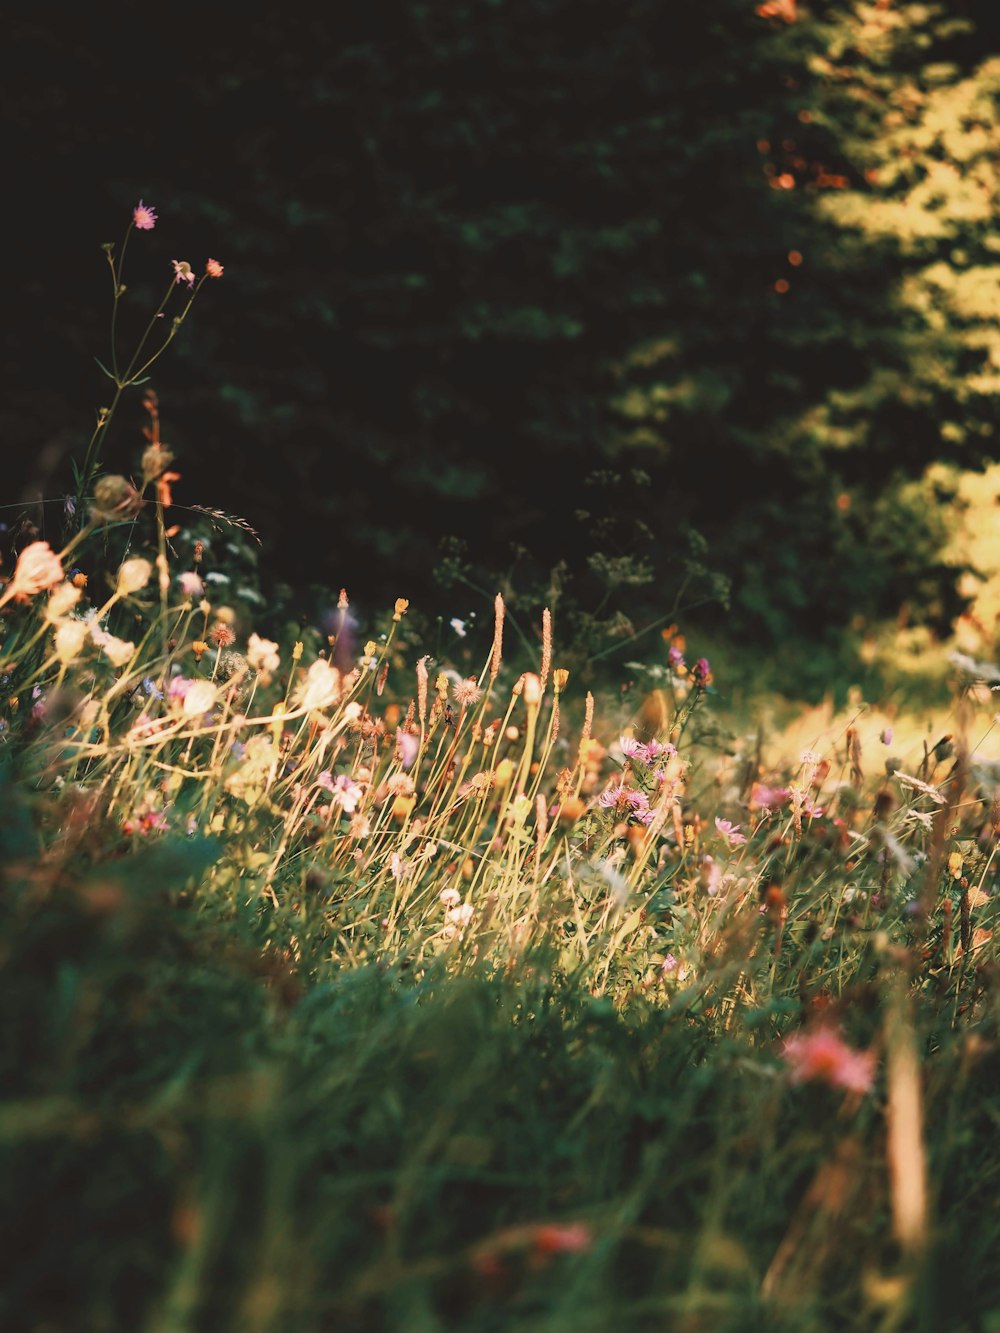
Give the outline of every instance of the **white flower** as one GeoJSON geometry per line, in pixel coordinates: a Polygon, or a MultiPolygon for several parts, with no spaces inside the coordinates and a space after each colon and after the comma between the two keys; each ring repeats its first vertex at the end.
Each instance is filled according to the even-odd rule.
{"type": "Polygon", "coordinates": [[[180,574],[178,579],[182,593],[186,597],[200,597],[204,592],[204,583],[200,576],[194,571],[185,571],[180,574]]]}
{"type": "Polygon", "coordinates": [[[199,717],[210,711],[216,701],[217,691],[215,686],[209,681],[199,680],[189,686],[184,696],[182,706],[184,714],[189,717],[199,717]]]}
{"type": "Polygon", "coordinates": [[[121,667],[129,661],[135,652],[135,647],[134,643],[117,638],[106,631],[94,620],[89,625],[91,639],[103,652],[115,667],[121,667]]]}
{"type": "Polygon", "coordinates": [[[329,662],[320,658],[313,662],[308,671],[305,681],[299,685],[293,697],[295,705],[308,711],[319,710],[336,702],[340,696],[340,674],[329,662]]]}
{"type": "Polygon", "coordinates": [[[467,903],[463,903],[448,910],[446,917],[446,921],[450,924],[459,927],[463,927],[467,926],[473,916],[474,910],[471,904],[467,903]]]}
{"type": "Polygon", "coordinates": [[[273,672],[277,671],[280,665],[280,660],[277,643],[261,637],[255,633],[251,633],[248,640],[247,659],[254,670],[273,672]]]}
{"type": "Polygon", "coordinates": [[[118,572],[117,593],[123,596],[139,591],[147,585],[152,574],[152,566],[149,561],[141,557],[135,557],[123,562],[118,572]]]}
{"type": "Polygon", "coordinates": [[[461,901],[461,894],[456,888],[445,888],[439,895],[439,899],[441,903],[446,909],[456,907],[461,901]]]}
{"type": "Polygon", "coordinates": [[[65,666],[72,662],[80,653],[88,634],[89,627],[85,622],[74,620],[65,620],[55,630],[55,649],[60,660],[65,666]]]}
{"type": "Polygon", "coordinates": [[[74,607],[81,597],[81,590],[69,581],[60,584],[55,588],[49,597],[45,613],[46,619],[51,623],[56,623],[74,607]]]}

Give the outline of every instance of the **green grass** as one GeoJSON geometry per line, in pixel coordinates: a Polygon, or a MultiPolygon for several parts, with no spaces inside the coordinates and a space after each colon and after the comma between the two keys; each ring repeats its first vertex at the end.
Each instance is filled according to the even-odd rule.
{"type": "MultiPolygon", "coordinates": [[[[926,786],[850,778],[861,759],[836,727],[821,753],[784,775],[763,770],[750,750],[728,754],[705,723],[712,698],[687,672],[666,674],[664,735],[678,744],[677,758],[627,761],[626,791],[647,793],[653,823],[597,800],[626,763],[574,729],[535,675],[514,678],[492,650],[480,676],[482,695],[463,708],[450,681],[409,675],[399,609],[361,671],[344,675],[314,708],[307,653],[258,672],[197,646],[212,620],[171,590],[164,605],[129,592],[105,613],[140,630],[124,666],[105,660],[100,633],[67,662],[49,653],[58,626],[13,607],[3,648],[8,685],[3,797],[1,1202],[5,1263],[0,1319],[3,1329],[284,1330],[969,1329],[1000,1327],[998,1025],[993,806],[969,779],[963,748],[906,765],[926,786]],[[827,1074],[794,1082],[783,1039],[826,1026],[877,1063],[871,1091],[852,1093],[827,1074]],[[712,822],[716,811],[743,824],[750,840],[731,848],[712,822]],[[177,678],[205,683],[205,708],[186,709],[177,678]],[[799,782],[771,811],[755,782],[799,782]],[[905,1181],[926,1175],[926,1199],[908,1205],[905,1181]],[[34,682],[45,707],[25,708],[34,682]]],[[[977,726],[968,698],[958,706],[964,730],[977,726]]]]}

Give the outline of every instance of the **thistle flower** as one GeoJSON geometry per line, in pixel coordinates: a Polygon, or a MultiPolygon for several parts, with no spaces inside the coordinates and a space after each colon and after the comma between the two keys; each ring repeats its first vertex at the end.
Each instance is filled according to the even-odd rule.
{"type": "Polygon", "coordinates": [[[146,205],[141,199],[133,211],[133,224],[137,230],[153,230],[157,221],[157,215],[153,207],[146,205]]]}
{"type": "Polygon", "coordinates": [[[236,636],[230,626],[220,619],[212,625],[207,637],[219,648],[225,648],[230,646],[235,642],[236,636]]]}

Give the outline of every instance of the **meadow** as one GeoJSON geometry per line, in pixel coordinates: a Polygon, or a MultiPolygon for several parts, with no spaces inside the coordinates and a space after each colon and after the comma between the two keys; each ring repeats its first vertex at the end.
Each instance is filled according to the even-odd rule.
{"type": "MultiPolygon", "coordinates": [[[[177,472],[146,377],[221,264],[209,259],[202,275],[177,262],[164,301],[130,361],[110,359],[114,395],[80,464],[65,539],[21,541],[0,591],[0,744],[3,1252],[0,1328],[15,1330],[616,1330],[1000,1330],[1000,1070],[996,896],[1000,795],[993,666],[963,655],[951,662],[951,710],[939,735],[860,701],[803,741],[812,718],[778,738],[720,721],[726,684],[676,625],[648,653],[656,684],[639,698],[577,688],[547,613],[515,639],[502,595],[444,653],[425,647],[403,596],[373,625],[360,624],[343,589],[329,623],[282,643],[259,631],[260,596],[226,558],[230,538],[249,539],[242,519],[173,504],[177,472]],[[142,391],[148,422],[133,478],[101,471],[101,448],[121,395],[142,391]]],[[[152,229],[156,213],[138,204],[130,231],[152,229]]],[[[122,260],[108,247],[117,310],[122,260]]]]}

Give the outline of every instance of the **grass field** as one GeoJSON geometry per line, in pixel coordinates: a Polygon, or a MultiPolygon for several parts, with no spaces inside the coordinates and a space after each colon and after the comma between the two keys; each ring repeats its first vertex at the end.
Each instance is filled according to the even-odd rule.
{"type": "Polygon", "coordinates": [[[3,1329],[211,1330],[1000,1329],[998,966],[994,936],[998,799],[990,689],[967,667],[942,734],[861,708],[809,714],[779,742],[719,729],[711,665],[665,643],[660,688],[632,710],[576,696],[543,623],[533,669],[515,674],[504,658],[504,603],[474,676],[427,659],[408,639],[402,599],[369,644],[353,644],[346,596],[328,641],[279,646],[252,633],[244,614],[215,603],[199,572],[132,555],[101,585],[40,544],[28,548],[4,591],[2,986],[3,1329]]]}

